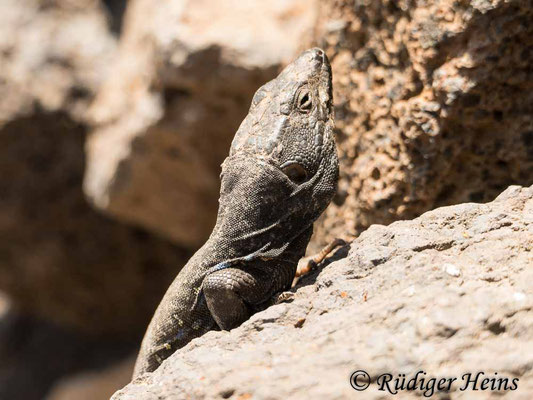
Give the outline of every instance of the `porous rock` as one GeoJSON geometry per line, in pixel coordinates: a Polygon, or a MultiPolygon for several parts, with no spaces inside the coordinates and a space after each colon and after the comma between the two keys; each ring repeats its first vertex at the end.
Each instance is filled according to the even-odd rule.
{"type": "MultiPolygon", "coordinates": [[[[433,377],[461,377],[465,372],[493,374],[519,379],[518,390],[498,394],[530,397],[533,393],[533,319],[532,256],[533,234],[533,188],[512,186],[489,204],[467,203],[433,210],[412,221],[399,221],[388,226],[374,225],[332,258],[337,259],[305,279],[296,287],[293,301],[272,306],[230,332],[211,332],[193,341],[165,361],[159,369],[138,379],[114,395],[113,400],[249,398],[260,399],[285,398],[297,399],[318,398],[338,399],[359,396],[363,398],[384,398],[374,381],[366,392],[355,393],[348,382],[351,373],[362,368],[373,378],[383,373],[412,374],[421,369],[433,377]]],[[[452,385],[453,398],[472,398],[472,390],[460,391],[460,383],[452,385]]],[[[421,392],[402,392],[405,397],[419,398],[421,392]]]]}
{"type": "Polygon", "coordinates": [[[435,207],[472,201],[483,202],[489,201],[511,184],[530,186],[533,182],[533,57],[531,50],[533,43],[533,5],[531,1],[509,0],[480,1],[430,0],[328,0],[322,1],[315,42],[325,49],[332,63],[337,131],[341,163],[341,179],[337,196],[320,225],[315,241],[324,243],[339,235],[357,235],[373,223],[387,224],[399,219],[409,219],[435,207]]]}

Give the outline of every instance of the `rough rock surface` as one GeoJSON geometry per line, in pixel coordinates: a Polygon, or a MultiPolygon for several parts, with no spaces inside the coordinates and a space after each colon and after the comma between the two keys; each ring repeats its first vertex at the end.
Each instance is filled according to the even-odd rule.
{"type": "MultiPolygon", "coordinates": [[[[292,303],[278,304],[254,316],[240,327],[229,332],[212,332],[192,342],[165,361],[158,370],[135,381],[114,396],[113,400],[140,399],[197,399],[352,398],[355,394],[349,383],[350,373],[362,368],[372,376],[387,372],[409,374],[421,368],[432,376],[460,376],[466,371],[483,371],[520,379],[518,391],[503,393],[526,399],[533,395],[533,289],[531,285],[533,278],[533,186],[525,189],[514,185],[489,204],[469,203],[435,209],[414,220],[396,222],[388,226],[373,225],[348,247],[340,250],[333,258],[340,258],[298,284],[292,303]]],[[[456,385],[452,398],[472,398],[473,394],[490,395],[486,392],[459,391],[456,385]]],[[[373,398],[385,395],[372,384],[370,390],[356,395],[373,398]]],[[[419,399],[420,393],[402,393],[419,399]]]]}
{"type": "Polygon", "coordinates": [[[332,62],[335,103],[341,162],[341,180],[336,202],[322,222],[318,240],[324,242],[336,235],[357,234],[373,223],[388,223],[400,219],[410,219],[436,207],[472,201],[483,202],[490,201],[510,184],[531,185],[533,181],[533,54],[533,2],[517,0],[441,1],[418,0],[327,0],[322,2],[315,42],[325,49],[332,62]]]}
{"type": "Polygon", "coordinates": [[[91,120],[95,128],[87,144],[88,160],[84,189],[96,206],[117,217],[140,225],[162,234],[180,244],[194,249],[203,243],[211,231],[216,217],[220,164],[228,152],[231,140],[248,109],[252,95],[258,87],[275,75],[280,65],[291,60],[298,51],[304,36],[309,35],[316,22],[316,1],[303,0],[247,1],[182,0],[158,3],[148,0],[132,0],[128,4],[118,58],[91,111],[91,120]]]}
{"type": "Polygon", "coordinates": [[[139,336],[144,329],[163,292],[189,255],[167,241],[104,217],[89,206],[82,193],[82,182],[85,164],[84,147],[86,128],[84,121],[85,111],[106,71],[115,43],[101,4],[93,0],[17,1],[0,1],[0,190],[0,289],[5,291],[13,301],[13,307],[20,312],[39,316],[64,326],[74,326],[86,332],[102,334],[119,333],[123,336],[139,336]]]}

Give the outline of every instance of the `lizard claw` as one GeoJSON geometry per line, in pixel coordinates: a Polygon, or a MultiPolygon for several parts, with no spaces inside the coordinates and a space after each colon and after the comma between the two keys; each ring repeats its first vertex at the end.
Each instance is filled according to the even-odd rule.
{"type": "Polygon", "coordinates": [[[294,292],[286,291],[287,292],[283,292],[278,295],[274,302],[274,304],[286,303],[291,302],[294,300],[294,292]]]}
{"type": "Polygon", "coordinates": [[[292,286],[296,285],[296,284],[301,277],[306,275],[318,266],[327,256],[333,252],[337,247],[346,245],[348,242],[340,238],[336,238],[325,247],[317,254],[309,258],[305,261],[299,263],[296,272],[293,282],[292,286]]]}

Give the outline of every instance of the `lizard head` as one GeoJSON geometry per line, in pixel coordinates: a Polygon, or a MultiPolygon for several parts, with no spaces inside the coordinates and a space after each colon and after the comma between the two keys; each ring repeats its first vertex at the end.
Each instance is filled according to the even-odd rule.
{"type": "Polygon", "coordinates": [[[268,243],[272,248],[282,246],[274,243],[277,239],[289,241],[306,231],[327,206],[335,193],[338,176],[338,161],[333,132],[333,113],[331,67],[323,50],[316,48],[305,51],[273,80],[260,87],[255,94],[248,114],[237,131],[228,157],[223,164],[219,213],[213,237],[224,237],[233,248],[247,249],[260,248],[268,243]]]}
{"type": "Polygon", "coordinates": [[[322,157],[329,154],[323,154],[324,142],[332,138],[333,120],[331,68],[325,52],[317,47],[303,53],[283,70],[278,77],[258,89],[253,98],[249,113],[239,129],[233,141],[230,155],[241,153],[267,158],[274,165],[278,166],[293,182],[300,184],[310,179],[317,171],[322,157]]]}

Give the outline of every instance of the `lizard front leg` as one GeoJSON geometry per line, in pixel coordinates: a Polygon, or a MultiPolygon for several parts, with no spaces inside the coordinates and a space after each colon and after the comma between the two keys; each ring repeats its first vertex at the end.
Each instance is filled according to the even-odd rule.
{"type": "Polygon", "coordinates": [[[282,263],[270,266],[269,271],[249,268],[244,269],[233,267],[220,270],[207,275],[202,286],[207,305],[215,321],[222,330],[229,330],[235,328],[250,317],[262,303],[268,302],[276,292],[288,288],[294,275],[296,267],[282,263]]]}

